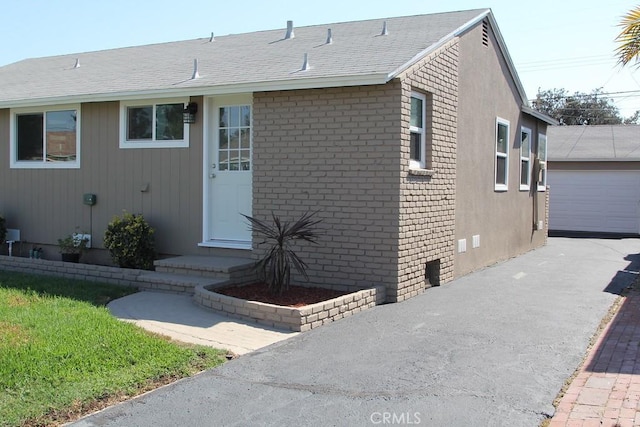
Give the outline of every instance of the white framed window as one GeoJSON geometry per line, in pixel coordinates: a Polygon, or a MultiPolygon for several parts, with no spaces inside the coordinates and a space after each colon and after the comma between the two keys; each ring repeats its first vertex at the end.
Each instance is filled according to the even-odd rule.
{"type": "Polygon", "coordinates": [[[420,93],[412,92],[411,97],[410,133],[410,168],[415,169],[426,169],[426,164],[426,109],[427,103],[426,96],[420,93]]]}
{"type": "Polygon", "coordinates": [[[532,133],[531,129],[524,127],[521,128],[520,149],[520,190],[530,190],[531,174],[531,149],[532,133]]]}
{"type": "Polygon", "coordinates": [[[80,169],[80,104],[66,105],[15,109],[11,109],[10,132],[10,167],[28,169],[80,169]]]}
{"type": "Polygon", "coordinates": [[[507,191],[508,187],[508,175],[509,153],[509,131],[510,125],[509,121],[499,118],[496,119],[495,147],[495,191],[507,191]]]}
{"type": "Polygon", "coordinates": [[[539,166],[538,176],[536,176],[537,186],[538,191],[546,191],[547,165],[547,138],[546,134],[538,133],[538,150],[537,155],[539,166]]]}
{"type": "Polygon", "coordinates": [[[183,110],[190,100],[184,97],[177,99],[164,99],[129,101],[121,101],[120,106],[120,148],[185,148],[189,146],[189,125],[183,122],[183,110]]]}

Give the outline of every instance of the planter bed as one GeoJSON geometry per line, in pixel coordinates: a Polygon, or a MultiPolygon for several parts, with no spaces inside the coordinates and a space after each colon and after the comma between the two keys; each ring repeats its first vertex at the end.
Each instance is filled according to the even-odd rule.
{"type": "Polygon", "coordinates": [[[245,300],[216,293],[215,289],[210,289],[206,286],[199,286],[195,289],[194,300],[200,306],[217,311],[228,316],[249,320],[264,325],[296,331],[306,331],[351,315],[384,302],[385,298],[385,288],[380,286],[358,291],[318,303],[296,308],[245,300]]]}

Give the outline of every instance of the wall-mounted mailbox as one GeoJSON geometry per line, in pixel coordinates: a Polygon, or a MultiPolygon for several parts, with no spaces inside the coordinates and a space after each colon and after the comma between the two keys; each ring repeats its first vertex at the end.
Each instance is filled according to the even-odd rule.
{"type": "Polygon", "coordinates": [[[88,193],[83,195],[83,202],[85,205],[92,206],[96,204],[96,202],[97,198],[95,194],[88,193]]]}

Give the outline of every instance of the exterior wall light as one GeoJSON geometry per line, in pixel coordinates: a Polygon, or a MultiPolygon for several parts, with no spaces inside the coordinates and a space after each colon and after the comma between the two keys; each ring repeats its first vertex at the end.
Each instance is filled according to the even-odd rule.
{"type": "Polygon", "coordinates": [[[192,124],[196,122],[196,115],[198,108],[197,104],[194,102],[189,102],[183,111],[183,123],[188,124],[192,124]]]}

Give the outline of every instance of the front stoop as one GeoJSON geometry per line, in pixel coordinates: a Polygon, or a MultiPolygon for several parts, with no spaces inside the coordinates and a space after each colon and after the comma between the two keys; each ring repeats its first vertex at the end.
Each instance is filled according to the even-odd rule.
{"type": "Polygon", "coordinates": [[[216,256],[180,256],[154,261],[155,271],[161,273],[169,273],[182,275],[206,277],[220,279],[226,279],[234,282],[247,280],[255,278],[254,268],[255,262],[248,258],[216,256]]]}
{"type": "Polygon", "coordinates": [[[219,279],[206,277],[185,275],[148,271],[144,271],[137,277],[138,287],[141,290],[181,293],[192,295],[194,294],[194,289],[198,286],[211,286],[216,287],[228,283],[229,279],[219,279]]]}
{"type": "Polygon", "coordinates": [[[155,272],[143,272],[138,279],[141,289],[157,291],[182,293],[193,295],[196,287],[205,286],[213,288],[231,284],[255,280],[254,262],[249,258],[217,256],[180,256],[154,261],[155,272]]]}

